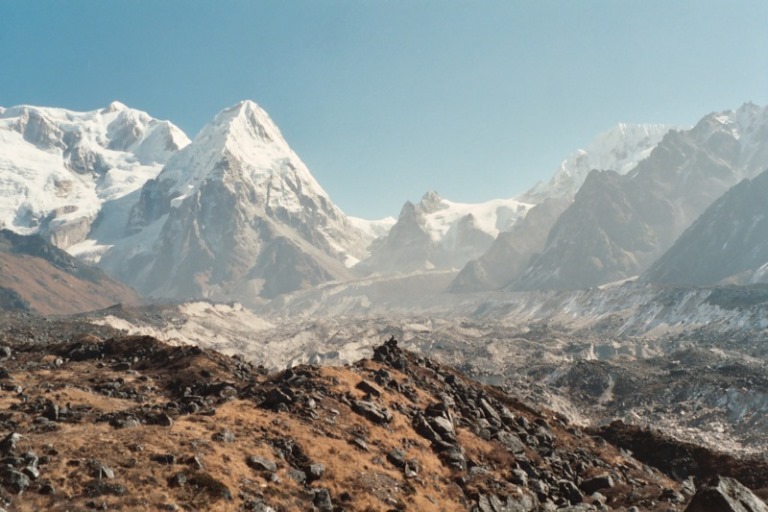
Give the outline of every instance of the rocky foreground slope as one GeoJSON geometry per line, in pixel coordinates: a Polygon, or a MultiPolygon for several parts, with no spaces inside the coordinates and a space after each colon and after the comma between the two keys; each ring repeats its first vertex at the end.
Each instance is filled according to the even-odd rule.
{"type": "Polygon", "coordinates": [[[0,476],[2,506],[9,510],[411,510],[470,510],[488,512],[511,510],[701,510],[715,499],[734,507],[740,502],[755,510],[765,510],[765,504],[728,474],[759,490],[767,486],[766,461],[724,455],[678,443],[653,432],[616,423],[604,431],[586,432],[569,425],[561,416],[470,380],[450,368],[399,349],[394,338],[375,350],[373,357],[345,367],[300,366],[272,374],[241,359],[190,346],[171,347],[150,337],[125,336],[113,330],[64,319],[44,319],[27,315],[5,315],[0,352],[0,451],[3,458],[0,476]],[[724,477],[695,494],[695,482],[704,482],[720,473],[724,477]],[[606,438],[635,452],[611,445],[606,438]]]}

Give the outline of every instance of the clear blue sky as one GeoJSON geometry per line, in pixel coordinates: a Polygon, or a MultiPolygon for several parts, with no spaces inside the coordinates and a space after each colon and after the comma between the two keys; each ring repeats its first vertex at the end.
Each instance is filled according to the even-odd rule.
{"type": "Polygon", "coordinates": [[[116,99],[160,118],[171,120],[192,136],[220,110],[242,99],[252,99],[267,109],[290,143],[338,205],[348,214],[370,218],[397,214],[405,199],[417,200],[430,188],[451,200],[471,202],[513,196],[552,174],[562,158],[617,122],[661,122],[687,125],[711,111],[735,108],[745,101],[768,104],[768,1],[540,0],[463,1],[437,0],[114,1],[1,0],[0,5],[0,105],[33,104],[83,110],[97,109],[116,99]]]}

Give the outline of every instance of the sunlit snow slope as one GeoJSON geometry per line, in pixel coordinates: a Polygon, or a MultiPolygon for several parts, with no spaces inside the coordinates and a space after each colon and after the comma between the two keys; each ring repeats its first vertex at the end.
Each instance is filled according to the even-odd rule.
{"type": "Polygon", "coordinates": [[[21,106],[0,110],[0,225],[21,234],[39,233],[61,248],[68,248],[86,239],[93,223],[105,203],[117,200],[140,188],[147,180],[157,175],[168,158],[190,142],[185,134],[168,121],[159,121],[142,112],[114,102],[106,108],[88,112],[75,112],[63,109],[21,106]]]}

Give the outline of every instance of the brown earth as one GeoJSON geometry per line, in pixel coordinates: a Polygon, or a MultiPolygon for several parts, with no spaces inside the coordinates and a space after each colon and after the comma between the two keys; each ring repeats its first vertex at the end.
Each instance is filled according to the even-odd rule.
{"type": "Polygon", "coordinates": [[[399,350],[394,339],[376,350],[375,358],[344,367],[301,366],[272,375],[242,360],[193,347],[170,347],[150,337],[118,336],[106,339],[77,331],[57,342],[28,341],[19,331],[5,332],[0,351],[0,457],[5,465],[0,470],[0,505],[9,510],[270,510],[451,511],[550,510],[581,504],[583,510],[683,510],[693,490],[596,436],[585,433],[544,408],[523,403],[493,387],[470,381],[454,370],[399,350]]]}
{"type": "Polygon", "coordinates": [[[82,263],[39,237],[18,235],[6,230],[0,230],[0,310],[29,310],[46,315],[66,315],[103,309],[119,303],[128,304],[140,304],[140,298],[133,289],[110,278],[100,270],[82,263]]]}

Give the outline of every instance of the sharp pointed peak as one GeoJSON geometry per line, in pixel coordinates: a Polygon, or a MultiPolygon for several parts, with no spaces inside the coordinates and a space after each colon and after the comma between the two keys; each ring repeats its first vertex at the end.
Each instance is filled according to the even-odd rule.
{"type": "Polygon", "coordinates": [[[204,137],[209,137],[216,133],[228,138],[233,137],[244,143],[248,141],[257,141],[261,144],[276,143],[287,146],[279,129],[265,110],[252,100],[244,100],[219,112],[214,119],[200,134],[204,137]]]}
{"type": "Polygon", "coordinates": [[[267,113],[259,104],[254,101],[249,99],[245,99],[233,105],[222,110],[217,117],[221,116],[231,118],[242,116],[256,115],[256,116],[269,118],[267,113]]]}

